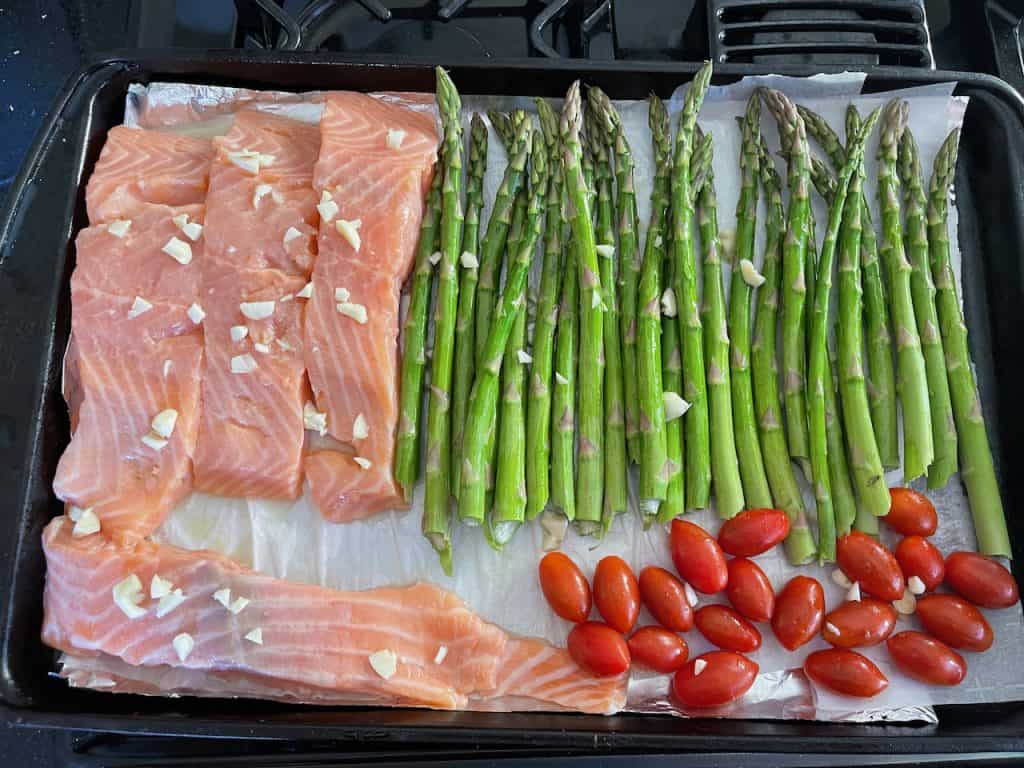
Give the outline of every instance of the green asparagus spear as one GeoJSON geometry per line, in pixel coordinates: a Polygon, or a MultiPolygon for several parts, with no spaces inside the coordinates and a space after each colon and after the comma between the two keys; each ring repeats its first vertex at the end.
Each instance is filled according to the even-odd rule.
{"type": "Polygon", "coordinates": [[[924,474],[934,460],[934,450],[926,371],[913,304],[911,286],[912,268],[904,249],[900,204],[900,183],[897,171],[897,147],[907,123],[907,104],[896,99],[885,105],[882,121],[878,157],[879,200],[882,212],[883,238],[881,252],[889,271],[890,303],[897,348],[898,378],[897,387],[902,408],[904,440],[904,479],[908,482],[924,474]]]}
{"type": "Polygon", "coordinates": [[[783,389],[789,449],[791,456],[799,461],[807,477],[811,475],[806,461],[809,456],[805,374],[806,370],[807,286],[808,276],[806,272],[808,248],[814,249],[814,243],[809,243],[810,195],[810,161],[804,123],[792,102],[778,90],[764,89],[761,96],[778,123],[783,150],[788,155],[789,197],[786,234],[783,245],[782,302],[782,345],[783,389]]]}
{"type": "Polygon", "coordinates": [[[588,99],[598,118],[597,123],[605,135],[605,141],[613,147],[615,155],[616,201],[616,214],[619,239],[619,262],[620,328],[624,393],[626,441],[630,462],[639,464],[641,455],[636,349],[637,327],[637,292],[642,263],[642,255],[638,246],[638,231],[639,225],[633,173],[634,160],[621,120],[605,93],[598,88],[592,86],[588,91],[588,99]]]}
{"type": "Polygon", "coordinates": [[[423,532],[437,552],[445,572],[451,573],[450,508],[451,417],[450,412],[454,335],[458,301],[457,265],[461,249],[463,214],[461,199],[463,150],[461,120],[461,99],[449,76],[441,67],[436,67],[437,100],[444,128],[444,180],[442,185],[441,238],[441,258],[438,265],[430,391],[427,420],[426,491],[422,524],[423,532]]]}
{"type": "Polygon", "coordinates": [[[605,532],[609,529],[615,516],[626,511],[627,503],[627,464],[623,392],[622,354],[618,305],[615,254],[616,247],[612,193],[613,175],[604,131],[594,110],[588,106],[585,122],[587,126],[586,139],[594,161],[596,198],[596,221],[595,232],[604,304],[606,311],[603,326],[605,364],[604,387],[605,433],[604,437],[605,489],[602,525],[605,532]]]}
{"type": "Polygon", "coordinates": [[[650,219],[646,237],[637,301],[637,364],[641,458],[639,490],[641,515],[646,526],[656,517],[660,503],[665,499],[668,482],[681,470],[667,457],[664,405],[665,388],[662,375],[661,312],[662,281],[661,274],[669,197],[669,177],[671,172],[669,118],[663,102],[653,93],[649,101],[649,123],[653,141],[655,174],[652,186],[650,219]]]}
{"type": "Polygon", "coordinates": [[[508,156],[509,161],[497,193],[481,247],[477,292],[475,327],[475,337],[477,364],[481,361],[495,301],[495,295],[500,281],[502,257],[505,248],[516,198],[524,177],[525,165],[529,152],[529,123],[522,123],[512,144],[513,150],[508,156]]]}
{"type": "MultiPolygon", "coordinates": [[[[551,498],[553,510],[571,522],[575,517],[574,443],[576,418],[576,374],[579,337],[578,313],[579,289],[576,247],[570,242],[566,248],[558,316],[552,401],[551,498]]],[[[560,174],[562,159],[560,154],[557,162],[552,164],[551,177],[560,174]]],[[[563,183],[560,192],[564,202],[565,192],[563,183]]],[[[565,226],[565,218],[560,216],[560,226],[565,226]]],[[[566,206],[560,205],[558,210],[563,211],[566,206]]]]}
{"type": "Polygon", "coordinates": [[[828,224],[816,273],[814,300],[809,326],[808,346],[810,447],[813,481],[819,524],[819,561],[824,562],[834,560],[835,554],[836,521],[828,456],[826,389],[832,390],[831,382],[825,380],[830,368],[827,342],[833,266],[840,225],[851,178],[863,160],[864,143],[878,118],[877,110],[864,123],[853,144],[846,163],[839,174],[837,192],[830,208],[828,224]]]}
{"type": "Polygon", "coordinates": [[[703,279],[704,295],[703,322],[704,352],[707,374],[707,395],[710,414],[710,456],[717,510],[723,519],[733,517],[745,507],[736,449],[730,388],[729,339],[726,320],[726,310],[720,260],[720,243],[717,220],[717,206],[713,174],[709,174],[697,197],[697,217],[703,251],[703,279]]]}
{"type": "Polygon", "coordinates": [[[564,151],[564,171],[568,202],[568,215],[573,238],[576,242],[580,290],[580,332],[579,367],[588,374],[580,379],[579,404],[579,441],[576,486],[578,491],[575,521],[576,528],[583,536],[600,532],[602,516],[604,457],[604,435],[603,380],[604,362],[603,339],[604,307],[591,207],[586,181],[583,175],[581,133],[583,116],[579,82],[575,81],[569,89],[563,109],[560,128],[564,151]]]}
{"type": "MultiPolygon", "coordinates": [[[[693,208],[690,172],[690,162],[694,144],[694,127],[712,75],[711,62],[705,62],[692,81],[685,97],[675,144],[671,184],[672,252],[674,278],[683,361],[683,396],[690,404],[684,423],[687,508],[701,509],[708,505],[711,480],[711,464],[707,386],[692,231],[693,208]]],[[[736,500],[727,496],[726,501],[731,506],[736,500]]]]}
{"type": "MultiPolygon", "coordinates": [[[[656,522],[666,524],[685,513],[685,486],[683,472],[683,449],[684,445],[683,424],[683,417],[680,416],[665,422],[665,431],[666,454],[671,468],[665,496],[658,509],[656,522]]],[[[682,361],[675,310],[671,310],[662,317],[661,323],[662,385],[667,392],[682,392],[682,361]]],[[[666,285],[671,285],[673,280],[673,266],[671,258],[663,258],[663,278],[666,285]]]]}
{"type": "MultiPolygon", "coordinates": [[[[541,217],[545,196],[530,195],[526,226],[514,259],[510,262],[504,286],[492,317],[471,394],[463,448],[462,488],[460,494],[460,515],[464,522],[478,526],[484,519],[486,495],[486,450],[499,396],[499,376],[508,343],[518,316],[525,313],[527,279],[541,226],[541,217]]],[[[533,142],[539,151],[530,165],[531,188],[543,189],[547,171],[542,138],[537,136],[533,142]]],[[[529,156],[532,144],[527,142],[519,151],[529,156]]],[[[502,462],[508,458],[503,454],[497,458],[502,462]]],[[[497,540],[496,532],[492,529],[492,536],[497,540]]],[[[500,515],[497,522],[503,522],[500,515]]]]}
{"type": "Polygon", "coordinates": [[[556,327],[558,316],[559,271],[563,241],[561,207],[562,174],[556,171],[560,164],[558,117],[550,105],[541,98],[536,103],[545,142],[549,172],[547,181],[543,263],[540,285],[538,291],[528,390],[526,445],[527,520],[534,520],[546,506],[550,495],[552,375],[556,327]]]}
{"type": "Polygon", "coordinates": [[[771,507],[772,500],[758,436],[752,389],[750,308],[752,289],[743,274],[745,268],[753,270],[758,194],[760,100],[755,93],[749,100],[746,115],[742,123],[741,188],[736,210],[736,252],[731,275],[729,298],[730,380],[736,449],[745,499],[748,506],[754,508],[771,507]]]}
{"type": "Polygon", "coordinates": [[[872,424],[864,371],[863,346],[863,314],[860,257],[861,247],[863,172],[860,166],[851,181],[840,233],[841,240],[838,273],[839,291],[837,341],[839,362],[838,380],[848,456],[859,503],[858,509],[876,517],[889,514],[890,498],[872,424]]]}
{"type": "MultiPolygon", "coordinates": [[[[877,239],[866,197],[861,197],[861,264],[867,347],[867,389],[873,428],[883,467],[894,468],[899,465],[899,449],[895,392],[896,388],[889,327],[889,316],[878,255],[877,239]]],[[[846,158],[846,152],[837,135],[820,115],[799,107],[804,118],[808,131],[826,151],[836,169],[842,168],[846,158]]],[[[849,104],[846,115],[846,134],[850,141],[860,127],[860,118],[855,105],[849,104]]],[[[812,178],[817,186],[819,182],[814,177],[816,172],[822,176],[828,172],[820,163],[813,161],[812,178]]],[[[819,187],[819,191],[827,200],[835,193],[827,194],[819,187]]]]}
{"type": "Polygon", "coordinates": [[[949,255],[948,214],[948,196],[955,172],[960,129],[953,129],[936,156],[929,191],[928,218],[928,234],[932,273],[936,288],[937,311],[946,359],[947,372],[958,436],[961,477],[966,487],[980,552],[993,556],[1012,557],[1004,513],[977,386],[972,368],[967,333],[949,255]]]}
{"type": "Polygon", "coordinates": [[[766,200],[766,234],[762,275],[765,282],[758,288],[751,356],[754,403],[765,468],[775,505],[785,511],[790,520],[790,532],[784,545],[790,563],[797,565],[806,562],[814,556],[817,548],[806,517],[806,512],[791,462],[781,419],[782,408],[778,384],[778,367],[776,353],[776,343],[782,243],[784,232],[784,214],[780,181],[763,136],[759,143],[759,162],[758,169],[766,200]]]}
{"type": "Polygon", "coordinates": [[[483,201],[483,178],[486,168],[488,141],[486,125],[478,114],[474,114],[471,123],[466,188],[466,207],[462,239],[461,271],[458,309],[455,328],[455,356],[453,364],[452,433],[451,489],[456,495],[460,489],[462,439],[469,396],[475,368],[474,318],[478,270],[480,218],[483,201]]]}
{"type": "Polygon", "coordinates": [[[957,469],[957,435],[945,365],[945,358],[935,302],[935,287],[932,280],[928,250],[926,211],[927,203],[921,180],[921,170],[916,143],[909,128],[904,131],[899,147],[900,173],[904,188],[906,216],[906,250],[912,267],[911,288],[914,307],[926,370],[935,458],[927,473],[928,487],[932,489],[944,487],[957,469]]]}

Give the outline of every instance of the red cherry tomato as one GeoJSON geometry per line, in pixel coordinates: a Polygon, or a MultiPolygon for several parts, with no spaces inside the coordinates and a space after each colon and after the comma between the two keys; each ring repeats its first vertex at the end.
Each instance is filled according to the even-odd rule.
{"type": "Polygon", "coordinates": [[[903,631],[889,638],[887,644],[889,654],[896,666],[906,675],[929,684],[951,686],[959,684],[965,677],[967,670],[966,663],[962,656],[943,643],[923,633],[914,631],[903,631]]]}
{"type": "Polygon", "coordinates": [[[1007,608],[1018,602],[1019,596],[1017,584],[1008,570],[996,560],[973,552],[953,552],[945,561],[945,581],[949,587],[977,606],[989,608],[1007,608]]]}
{"type": "Polygon", "coordinates": [[[887,638],[895,628],[897,613],[891,604],[870,598],[864,598],[860,601],[845,602],[825,616],[822,631],[823,638],[834,646],[844,648],[853,648],[877,645],[887,638]]]}
{"type": "Polygon", "coordinates": [[[774,634],[782,646],[791,651],[805,644],[817,634],[821,627],[823,618],[825,601],[823,589],[818,581],[810,577],[796,576],[789,581],[777,597],[771,624],[774,634]]]}
{"type": "Polygon", "coordinates": [[[544,556],[539,565],[539,576],[542,590],[547,601],[557,615],[572,622],[585,622],[591,610],[591,591],[586,578],[576,564],[567,556],[560,552],[551,552],[544,556]]]}
{"type": "Polygon", "coordinates": [[[723,649],[747,653],[758,649],[761,644],[761,636],[757,628],[730,607],[715,604],[702,607],[695,613],[695,623],[699,631],[711,643],[723,649]]]}
{"type": "Polygon", "coordinates": [[[894,555],[904,575],[908,582],[914,576],[918,577],[924,585],[926,591],[933,591],[942,583],[945,570],[942,554],[928,539],[917,535],[903,537],[897,546],[894,555]]]}
{"type": "Polygon", "coordinates": [[[833,648],[813,652],[806,657],[804,664],[804,671],[813,681],[833,691],[845,695],[863,698],[870,698],[882,692],[888,686],[888,680],[873,662],[857,652],[845,649],[833,648]]]}
{"type": "Polygon", "coordinates": [[[766,552],[784,539],[788,534],[790,525],[788,516],[781,510],[766,508],[743,511],[723,524],[718,535],[718,542],[725,552],[736,557],[751,557],[766,552]]]}
{"type": "Polygon", "coordinates": [[[656,566],[648,566],[641,571],[639,578],[639,589],[642,600],[656,621],[664,627],[674,632],[687,632],[693,627],[693,609],[687,600],[684,584],[667,570],[656,566]]]}
{"type": "Polygon", "coordinates": [[[743,558],[735,558],[728,561],[728,584],[726,590],[726,595],[733,607],[743,616],[751,621],[760,622],[769,621],[773,614],[775,603],[774,591],[768,578],[762,569],[753,561],[743,558]]]}
{"type": "Polygon", "coordinates": [[[729,651],[712,651],[693,660],[676,672],[672,682],[672,690],[676,698],[688,708],[705,708],[721,706],[737,700],[749,690],[756,678],[759,667],[755,662],[737,653],[729,651]]]}
{"type": "Polygon", "coordinates": [[[569,634],[567,643],[569,654],[578,665],[595,676],[600,677],[615,676],[626,672],[630,665],[630,653],[626,642],[620,634],[605,624],[598,622],[584,622],[573,627],[569,634]]]}
{"type": "Polygon", "coordinates": [[[620,557],[612,555],[600,560],[595,570],[593,579],[594,591],[594,602],[601,615],[610,626],[622,633],[628,633],[633,627],[639,614],[640,598],[638,583],[629,565],[620,557]]]}
{"type": "Polygon", "coordinates": [[[892,553],[872,537],[859,531],[852,531],[837,540],[837,564],[848,578],[859,583],[862,590],[883,600],[894,601],[902,597],[905,590],[905,580],[897,562],[892,553]]]}
{"type": "Polygon", "coordinates": [[[701,527],[687,521],[677,519],[672,522],[670,538],[672,559],[680,576],[700,593],[711,594],[720,592],[727,586],[728,574],[725,557],[717,541],[701,527]]]}
{"type": "Polygon", "coordinates": [[[926,496],[912,489],[904,487],[890,488],[891,505],[889,513],[882,519],[894,530],[906,536],[915,535],[926,537],[933,535],[937,529],[938,517],[934,506],[926,496]]]}
{"type": "Polygon", "coordinates": [[[932,594],[917,599],[917,615],[926,631],[944,643],[955,648],[978,652],[983,652],[992,646],[994,637],[991,627],[979,610],[965,600],[954,595],[942,594],[932,594]]]}
{"type": "Polygon", "coordinates": [[[661,673],[675,672],[687,661],[689,650],[686,641],[673,632],[659,626],[645,626],[637,630],[627,641],[632,662],[649,668],[661,673]]]}

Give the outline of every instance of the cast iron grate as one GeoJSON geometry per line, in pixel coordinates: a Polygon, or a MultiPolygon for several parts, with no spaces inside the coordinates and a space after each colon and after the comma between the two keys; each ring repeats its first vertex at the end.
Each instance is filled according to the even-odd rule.
{"type": "Polygon", "coordinates": [[[934,64],[924,9],[924,0],[709,0],[709,38],[712,57],[720,62],[780,65],[907,66],[933,68],[934,64]]]}

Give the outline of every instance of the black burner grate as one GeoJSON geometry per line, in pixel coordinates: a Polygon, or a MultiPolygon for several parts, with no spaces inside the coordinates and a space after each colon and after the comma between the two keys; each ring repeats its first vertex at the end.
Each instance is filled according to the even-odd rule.
{"type": "Polygon", "coordinates": [[[754,63],[773,65],[805,65],[810,64],[856,66],[890,65],[934,68],[934,64],[925,16],[924,0],[710,0],[709,37],[712,56],[719,62],[754,63]]]}

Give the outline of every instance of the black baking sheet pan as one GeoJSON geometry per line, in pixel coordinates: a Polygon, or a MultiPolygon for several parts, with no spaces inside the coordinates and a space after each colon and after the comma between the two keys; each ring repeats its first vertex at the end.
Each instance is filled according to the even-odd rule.
{"type": "MultiPolygon", "coordinates": [[[[62,360],[70,325],[70,275],[74,265],[73,237],[86,223],[84,187],[109,129],[121,122],[129,83],[178,81],[285,90],[434,90],[434,64],[448,65],[462,93],[561,96],[576,77],[602,87],[612,98],[641,99],[653,91],[664,97],[691,78],[698,65],[532,59],[519,61],[457,63],[403,58],[347,58],[326,54],[179,52],[110,54],[71,77],[43,123],[0,217],[0,598],[0,693],[4,717],[12,723],[100,731],[234,738],[371,740],[588,749],[749,752],[945,753],[1024,750],[1024,703],[939,707],[938,725],[859,725],[777,721],[697,720],[626,714],[610,717],[537,713],[474,713],[364,708],[315,708],[244,700],[162,699],[79,691],[52,677],[55,656],[39,639],[45,566],[39,537],[45,524],[63,508],[50,489],[57,462],[69,439],[67,412],[60,391],[62,360]]],[[[956,182],[967,325],[1002,485],[1015,555],[1024,557],[1024,516],[1014,514],[1024,500],[1024,252],[1024,100],[1004,82],[985,75],[900,68],[869,69],[865,90],[880,91],[954,80],[970,102],[963,129],[956,182]]],[[[712,82],[722,84],[767,71],[751,65],[721,65],[712,82]]],[[[802,76],[818,71],[773,67],[772,72],[802,76]]]]}

